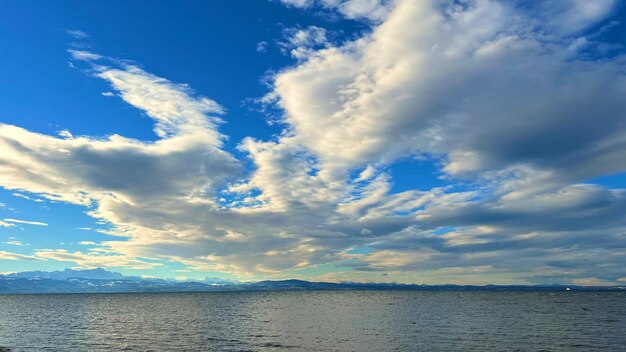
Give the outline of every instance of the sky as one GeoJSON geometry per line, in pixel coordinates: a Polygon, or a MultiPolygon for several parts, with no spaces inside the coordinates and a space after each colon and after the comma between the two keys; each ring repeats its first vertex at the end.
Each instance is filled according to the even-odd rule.
{"type": "Polygon", "coordinates": [[[626,54],[626,7],[619,0],[420,0],[78,1],[6,1],[0,3],[0,206],[0,272],[101,267],[128,275],[196,280],[211,277],[245,281],[294,278],[323,281],[394,282],[428,284],[531,284],[626,285],[626,54]]]}

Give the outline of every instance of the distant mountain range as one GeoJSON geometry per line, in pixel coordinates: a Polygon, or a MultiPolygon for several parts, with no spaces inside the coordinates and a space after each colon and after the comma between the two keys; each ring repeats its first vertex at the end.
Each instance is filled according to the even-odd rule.
{"type": "Polygon", "coordinates": [[[312,282],[301,280],[262,281],[256,282],[239,282],[223,280],[218,278],[210,278],[200,281],[181,281],[127,276],[99,268],[87,270],[76,270],[68,269],[53,272],[33,271],[0,275],[0,294],[76,293],[135,292],[194,292],[217,291],[276,291],[299,290],[436,290],[459,291],[511,290],[526,291],[536,290],[547,291],[566,291],[568,288],[573,291],[592,290],[626,290],[626,287],[603,287],[548,285],[517,286],[513,285],[487,285],[483,286],[463,285],[427,285],[384,283],[360,283],[344,282],[340,283],[322,282],[312,282]]]}

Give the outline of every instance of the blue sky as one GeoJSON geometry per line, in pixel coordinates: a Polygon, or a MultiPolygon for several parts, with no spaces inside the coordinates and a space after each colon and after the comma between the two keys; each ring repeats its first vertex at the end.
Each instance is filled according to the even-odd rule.
{"type": "Polygon", "coordinates": [[[390,281],[424,283],[562,283],[610,285],[626,283],[626,219],[625,103],[624,8],[620,1],[548,1],[275,0],[271,1],[165,2],[47,2],[11,1],[0,3],[0,78],[0,272],[103,267],[126,274],[197,279],[212,276],[244,280],[294,278],[336,281],[390,281]]]}

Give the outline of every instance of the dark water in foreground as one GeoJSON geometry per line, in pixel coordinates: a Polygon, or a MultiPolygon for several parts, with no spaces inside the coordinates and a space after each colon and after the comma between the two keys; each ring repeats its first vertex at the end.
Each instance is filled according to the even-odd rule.
{"type": "Polygon", "coordinates": [[[301,292],[90,294],[0,296],[0,346],[8,346],[17,351],[345,351],[626,351],[626,292],[404,292],[326,291],[322,292],[301,292]]]}

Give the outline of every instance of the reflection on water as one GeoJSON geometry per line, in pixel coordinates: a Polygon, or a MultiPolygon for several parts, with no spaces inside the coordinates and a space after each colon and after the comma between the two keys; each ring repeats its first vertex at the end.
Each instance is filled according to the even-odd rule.
{"type": "Polygon", "coordinates": [[[330,291],[326,292],[170,293],[46,295],[0,296],[0,346],[8,346],[18,351],[286,351],[483,351],[489,350],[552,351],[623,351],[626,345],[626,292],[412,292],[330,291]]]}

